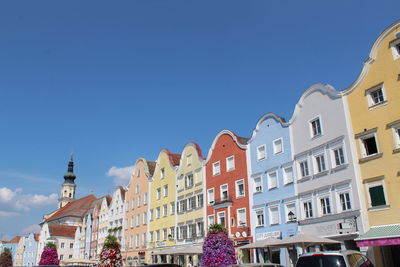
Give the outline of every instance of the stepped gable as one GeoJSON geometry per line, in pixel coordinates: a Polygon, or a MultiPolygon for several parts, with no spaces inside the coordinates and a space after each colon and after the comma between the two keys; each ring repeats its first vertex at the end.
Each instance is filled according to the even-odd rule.
{"type": "Polygon", "coordinates": [[[56,224],[50,224],[49,227],[49,229],[51,236],[66,237],[74,238],[77,226],[64,225],[56,224]]]}
{"type": "Polygon", "coordinates": [[[98,199],[92,194],[87,196],[86,196],[77,200],[70,202],[66,205],[58,210],[44,221],[46,222],[50,222],[54,220],[69,216],[79,217],[83,217],[86,212],[92,207],[92,203],[98,199]]]}
{"type": "Polygon", "coordinates": [[[156,164],[156,162],[153,162],[147,161],[148,169],[151,176],[153,175],[155,170],[156,164]]]}

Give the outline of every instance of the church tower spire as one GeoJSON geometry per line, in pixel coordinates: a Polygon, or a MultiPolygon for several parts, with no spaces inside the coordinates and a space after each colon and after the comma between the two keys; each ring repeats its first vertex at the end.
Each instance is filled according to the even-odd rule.
{"type": "Polygon", "coordinates": [[[71,157],[68,166],[67,172],[64,176],[64,182],[61,187],[61,192],[58,205],[58,209],[63,207],[67,204],[75,199],[75,192],[76,186],[75,182],[76,176],[73,171],[74,165],[73,157],[73,153],[71,153],[71,157]]]}

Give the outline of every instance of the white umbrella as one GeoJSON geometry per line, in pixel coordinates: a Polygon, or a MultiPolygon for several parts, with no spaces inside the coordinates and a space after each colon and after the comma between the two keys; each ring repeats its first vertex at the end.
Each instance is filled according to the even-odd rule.
{"type": "Polygon", "coordinates": [[[286,247],[296,245],[301,246],[303,249],[309,246],[315,245],[328,244],[339,244],[342,242],[326,238],[324,238],[312,235],[304,234],[300,233],[300,234],[286,238],[280,241],[279,246],[282,247],[286,247]]]}
{"type": "Polygon", "coordinates": [[[261,248],[264,248],[272,246],[279,246],[281,242],[282,241],[274,238],[267,238],[265,239],[259,240],[255,242],[239,247],[241,248],[239,249],[261,248]]]}
{"type": "Polygon", "coordinates": [[[202,247],[190,246],[191,247],[186,247],[174,249],[173,250],[171,253],[172,254],[178,255],[191,254],[202,254],[202,247]]]}

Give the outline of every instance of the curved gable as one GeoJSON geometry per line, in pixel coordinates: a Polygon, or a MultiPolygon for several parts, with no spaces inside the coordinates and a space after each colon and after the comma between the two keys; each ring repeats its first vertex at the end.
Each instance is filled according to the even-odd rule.
{"type": "Polygon", "coordinates": [[[214,139],[212,144],[209,150],[209,152],[205,161],[207,164],[210,159],[217,143],[221,136],[225,135],[229,135],[239,148],[244,149],[244,151],[247,147],[247,141],[250,139],[237,136],[236,134],[229,130],[223,130],[219,132],[214,139]]]}
{"type": "Polygon", "coordinates": [[[288,127],[290,124],[286,122],[284,118],[274,113],[268,113],[264,115],[258,120],[258,121],[252,133],[252,135],[248,142],[249,143],[253,141],[256,137],[257,134],[260,130],[263,124],[269,120],[273,120],[281,125],[281,127],[288,127]]]}

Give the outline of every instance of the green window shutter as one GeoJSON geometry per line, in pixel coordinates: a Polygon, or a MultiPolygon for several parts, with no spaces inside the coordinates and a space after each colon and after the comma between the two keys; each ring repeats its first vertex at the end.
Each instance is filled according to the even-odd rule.
{"type": "Polygon", "coordinates": [[[382,185],[378,185],[380,186],[370,187],[369,190],[371,201],[371,206],[377,206],[386,205],[385,195],[384,194],[383,187],[382,185]]]}

